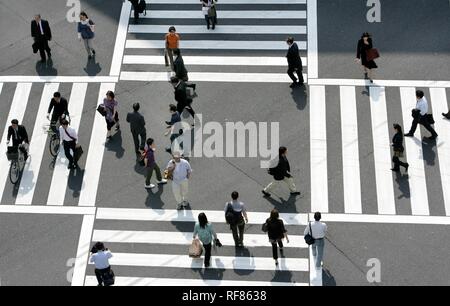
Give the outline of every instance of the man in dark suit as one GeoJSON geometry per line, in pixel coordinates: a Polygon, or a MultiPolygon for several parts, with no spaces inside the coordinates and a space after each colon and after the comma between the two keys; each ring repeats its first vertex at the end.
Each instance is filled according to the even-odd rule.
{"type": "Polygon", "coordinates": [[[142,114],[139,113],[140,105],[139,103],[133,103],[133,112],[128,113],[127,116],[126,121],[130,123],[130,127],[135,147],[135,151],[138,156],[140,156],[142,150],[143,152],[144,150],[146,139],[146,133],[145,120],[142,114]],[[138,140],[140,136],[140,141],[138,140]]]}
{"type": "Polygon", "coordinates": [[[294,42],[294,38],[290,37],[288,37],[286,41],[289,47],[286,57],[287,57],[288,65],[288,69],[287,73],[292,80],[294,82],[289,86],[292,88],[297,85],[303,85],[304,83],[302,72],[303,67],[300,55],[299,54],[299,50],[298,45],[294,42]],[[298,81],[294,74],[294,72],[296,72],[298,77],[298,81]]]}
{"type": "MultiPolygon", "coordinates": [[[[23,125],[19,125],[17,119],[13,119],[11,122],[11,126],[8,128],[7,139],[7,144],[8,146],[12,137],[12,146],[18,148],[24,141],[28,146],[29,144],[29,140],[28,135],[26,129],[23,125]]],[[[22,150],[25,155],[25,159],[27,158],[27,154],[26,150],[22,150]]]]}
{"type": "Polygon", "coordinates": [[[184,109],[185,109],[190,113],[193,118],[195,117],[195,113],[191,105],[192,103],[192,99],[187,96],[186,85],[184,81],[180,80],[176,77],[172,77],[171,79],[171,83],[173,86],[175,90],[175,99],[177,102],[177,109],[180,115],[183,113],[184,109]]]}
{"type": "Polygon", "coordinates": [[[48,21],[41,19],[41,15],[36,15],[34,19],[31,23],[31,35],[34,39],[36,46],[40,53],[42,63],[46,62],[46,57],[45,52],[47,52],[48,57],[51,58],[51,49],[49,48],[48,41],[51,41],[52,37],[51,30],[48,21]]]}
{"type": "Polygon", "coordinates": [[[134,13],[134,21],[137,25],[139,18],[139,0],[129,0],[131,3],[133,7],[134,13]]]}

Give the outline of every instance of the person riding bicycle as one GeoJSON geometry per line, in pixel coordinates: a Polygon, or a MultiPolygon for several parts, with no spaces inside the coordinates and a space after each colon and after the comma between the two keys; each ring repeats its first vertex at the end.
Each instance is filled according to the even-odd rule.
{"type": "Polygon", "coordinates": [[[69,115],[68,108],[68,104],[67,100],[63,97],[61,97],[61,93],[59,92],[55,92],[49,106],[47,114],[47,118],[51,121],[50,126],[51,130],[53,130],[56,134],[57,132],[56,125],[58,121],[59,121],[66,118],[66,115],[69,115]],[[50,118],[50,114],[52,113],[51,118],[51,120],[50,118]]]}
{"type": "Polygon", "coordinates": [[[27,132],[25,126],[21,125],[19,125],[18,119],[14,119],[11,121],[11,125],[8,129],[7,138],[7,145],[9,146],[11,138],[12,138],[12,146],[16,151],[17,149],[18,151],[19,147],[24,154],[25,161],[27,159],[28,155],[27,148],[22,146],[21,145],[25,142],[28,146],[29,144],[29,140],[27,132]]]}

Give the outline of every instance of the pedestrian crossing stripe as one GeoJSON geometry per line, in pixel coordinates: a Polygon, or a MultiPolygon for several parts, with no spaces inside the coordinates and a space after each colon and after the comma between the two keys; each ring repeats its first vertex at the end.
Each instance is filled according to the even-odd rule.
{"type": "MultiPolygon", "coordinates": [[[[277,26],[273,25],[267,26],[237,25],[223,25],[214,29],[214,35],[221,34],[250,34],[254,35],[259,34],[291,34],[289,35],[298,34],[306,34],[306,26],[277,26]]],[[[166,34],[170,26],[171,25],[155,25],[129,25],[129,33],[166,34]]],[[[212,33],[203,25],[174,25],[176,28],[178,33],[187,34],[207,34],[212,33]]]]}
{"type": "MultiPolygon", "coordinates": [[[[306,10],[295,10],[285,11],[267,10],[268,11],[260,10],[250,11],[228,10],[220,10],[220,19],[306,19],[306,10]]],[[[147,15],[142,15],[138,18],[149,19],[199,19],[203,21],[204,15],[200,10],[191,11],[193,10],[181,10],[175,11],[171,10],[167,11],[161,10],[147,10],[147,15]]],[[[134,11],[133,9],[130,16],[134,16],[134,11]]]]}
{"type": "MultiPolygon", "coordinates": [[[[228,40],[180,40],[179,44],[180,49],[195,49],[218,50],[281,50],[286,51],[287,47],[285,41],[250,41],[228,40]]],[[[165,47],[165,40],[151,40],[129,39],[125,43],[125,48],[130,49],[159,49],[163,50],[165,47]]],[[[300,50],[306,50],[306,41],[296,41],[300,50]]]]}
{"type": "MultiPolygon", "coordinates": [[[[307,0],[252,0],[251,3],[252,5],[261,4],[292,4],[290,5],[297,4],[306,4],[307,0]]],[[[200,4],[199,1],[195,0],[151,0],[151,4],[170,4],[174,5],[187,4],[197,4],[200,8],[200,4]]],[[[249,4],[249,0],[220,0],[220,4],[224,5],[235,4],[249,4]]]]}

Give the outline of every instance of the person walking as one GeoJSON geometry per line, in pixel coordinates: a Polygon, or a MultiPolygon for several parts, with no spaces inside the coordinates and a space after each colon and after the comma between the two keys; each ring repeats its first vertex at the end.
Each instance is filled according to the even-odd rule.
{"type": "Polygon", "coordinates": [[[181,54],[180,49],[177,48],[173,50],[173,54],[175,59],[174,62],[174,67],[175,77],[186,82],[188,81],[188,72],[185,67],[183,58],[182,58],[181,54]]]}
{"type": "Polygon", "coordinates": [[[12,138],[12,146],[14,149],[17,153],[20,148],[22,152],[23,152],[25,161],[27,159],[28,155],[29,139],[27,131],[24,125],[19,125],[19,121],[17,119],[13,119],[12,121],[11,119],[11,126],[8,127],[7,138],[7,145],[8,147],[12,138]],[[22,143],[26,143],[26,147],[22,147],[22,143]]]}
{"type": "Polygon", "coordinates": [[[262,191],[265,197],[269,197],[271,196],[270,192],[275,188],[278,183],[282,181],[285,182],[290,190],[290,194],[293,196],[300,195],[300,193],[297,189],[292,176],[290,173],[290,166],[289,162],[287,158],[287,153],[288,151],[286,147],[283,146],[279,148],[279,158],[277,166],[269,169],[269,173],[274,177],[274,181],[268,184],[262,191]]]}
{"type": "Polygon", "coordinates": [[[162,178],[161,171],[159,167],[156,162],[155,155],[156,147],[154,141],[154,139],[150,138],[146,140],[147,147],[147,151],[146,149],[144,160],[144,164],[147,170],[145,185],[145,188],[149,189],[150,188],[154,188],[155,186],[156,185],[150,183],[153,172],[157,173],[156,174],[158,184],[166,184],[167,180],[162,178]]]}
{"type": "Polygon", "coordinates": [[[189,181],[191,176],[192,170],[190,163],[184,159],[181,158],[181,152],[173,152],[173,159],[169,161],[166,170],[171,173],[172,179],[172,187],[173,193],[177,203],[177,210],[180,210],[191,205],[188,201],[189,181]]]}
{"type": "Polygon", "coordinates": [[[41,63],[46,63],[46,57],[45,53],[47,53],[48,58],[51,59],[51,50],[48,43],[52,39],[52,35],[50,27],[48,21],[41,19],[41,14],[36,14],[34,19],[31,23],[31,35],[34,40],[33,48],[36,54],[39,49],[41,59],[41,63]]]}
{"type": "Polygon", "coordinates": [[[213,243],[217,243],[217,235],[214,230],[211,223],[209,223],[207,217],[203,212],[198,215],[198,223],[197,221],[194,227],[193,239],[198,238],[201,242],[205,251],[204,264],[206,269],[210,266],[210,262],[212,245],[213,243]]]}
{"type": "Polygon", "coordinates": [[[327,230],[327,226],[324,222],[320,222],[321,218],[321,212],[315,212],[314,217],[315,221],[308,224],[304,231],[305,236],[309,234],[315,239],[315,243],[311,245],[312,249],[313,256],[315,260],[315,265],[316,269],[320,269],[324,253],[324,240],[327,230]]]}
{"type": "Polygon", "coordinates": [[[392,160],[394,164],[394,167],[390,170],[397,172],[401,171],[400,170],[400,166],[404,167],[406,172],[408,172],[409,164],[404,162],[400,161],[400,158],[403,157],[404,150],[403,141],[403,134],[401,126],[398,124],[394,124],[393,126],[396,133],[393,137],[392,141],[392,145],[394,153],[393,159],[392,160]]]}
{"type": "Polygon", "coordinates": [[[77,162],[74,158],[74,154],[76,149],[76,145],[78,140],[78,136],[74,128],[69,127],[69,122],[65,119],[63,119],[59,128],[59,132],[61,141],[63,146],[65,155],[69,162],[68,169],[74,169],[78,168],[77,162]],[[73,153],[71,155],[71,149],[73,153]]]}
{"type": "MultiPolygon", "coordinates": [[[[169,109],[171,116],[170,121],[166,121],[167,127],[167,132],[166,130],[165,136],[166,136],[170,134],[170,146],[166,148],[166,152],[171,153],[172,151],[172,145],[175,140],[183,133],[183,129],[178,129],[182,127],[183,126],[177,123],[181,122],[181,117],[177,110],[177,106],[173,104],[169,104],[169,109]]],[[[180,147],[182,150],[182,143],[180,143],[180,147]]]]}
{"type": "Polygon", "coordinates": [[[134,14],[134,23],[137,24],[139,23],[139,15],[140,13],[139,0],[129,0],[131,3],[133,8],[134,14]]]}
{"type": "Polygon", "coordinates": [[[287,243],[289,243],[289,240],[287,232],[285,228],[284,223],[279,217],[279,213],[277,209],[273,209],[270,214],[270,217],[266,221],[263,226],[263,231],[267,232],[269,241],[272,245],[273,260],[275,260],[275,265],[278,265],[278,250],[277,243],[281,251],[280,252],[281,256],[284,256],[283,249],[283,244],[282,239],[286,239],[287,243]]]}
{"type": "Polygon", "coordinates": [[[365,77],[369,79],[372,84],[373,82],[373,69],[379,68],[378,67],[373,59],[369,60],[367,56],[368,54],[368,50],[373,49],[373,42],[370,34],[366,32],[363,33],[361,38],[358,42],[357,47],[357,52],[355,61],[363,66],[365,77]]]}
{"type": "Polygon", "coordinates": [[[211,25],[213,31],[215,28],[216,23],[217,25],[217,13],[215,5],[217,1],[213,0],[199,0],[202,4],[202,12],[204,16],[206,23],[208,31],[209,30],[211,25]]]}
{"type": "Polygon", "coordinates": [[[50,102],[47,113],[47,119],[50,120],[50,129],[56,133],[57,132],[56,125],[60,120],[65,119],[67,114],[69,114],[68,109],[68,104],[67,100],[63,97],[61,97],[61,93],[59,92],[54,92],[53,97],[50,102]]]}
{"type": "Polygon", "coordinates": [[[117,107],[118,109],[118,102],[119,101],[115,100],[115,96],[114,92],[110,91],[109,90],[106,94],[106,98],[103,100],[103,104],[106,111],[106,115],[105,118],[107,125],[107,139],[110,140],[112,139],[111,130],[114,125],[116,125],[116,131],[120,129],[119,119],[118,114],[117,107]]]}
{"type": "Polygon", "coordinates": [[[176,33],[176,29],[173,25],[169,28],[169,32],[165,35],[165,66],[168,67],[170,62],[170,67],[173,72],[174,68],[173,50],[179,48],[180,34],[176,33]]]}
{"type": "Polygon", "coordinates": [[[243,247],[245,223],[248,223],[248,219],[244,203],[238,200],[239,198],[239,194],[237,191],[233,191],[231,195],[232,201],[225,203],[225,209],[226,216],[230,213],[232,217],[229,224],[230,226],[235,244],[236,247],[243,247]]]}
{"type": "Polygon", "coordinates": [[[181,80],[176,77],[171,77],[171,83],[175,90],[174,92],[175,98],[177,102],[177,110],[181,116],[183,112],[185,108],[193,118],[195,118],[195,112],[192,107],[192,99],[187,97],[187,93],[186,86],[185,82],[181,80]]]}
{"type": "Polygon", "coordinates": [[[288,69],[287,73],[293,82],[290,86],[292,88],[298,85],[302,86],[304,84],[304,80],[302,72],[303,70],[303,66],[301,58],[299,53],[299,49],[297,43],[295,43],[293,37],[288,37],[286,41],[289,47],[286,57],[288,62],[288,69]],[[298,75],[298,79],[295,77],[294,72],[298,75]]]}
{"type": "Polygon", "coordinates": [[[91,250],[90,264],[92,262],[95,266],[95,274],[98,282],[98,286],[104,286],[104,282],[103,275],[111,272],[111,267],[109,261],[113,256],[110,250],[107,249],[102,242],[97,242],[91,250]]]}
{"type": "Polygon", "coordinates": [[[144,117],[140,112],[139,114],[140,107],[140,103],[133,103],[133,112],[129,112],[127,115],[126,120],[130,124],[130,128],[133,138],[135,148],[135,152],[139,158],[140,154],[141,155],[144,150],[146,139],[146,129],[145,125],[146,125],[144,117]]]}
{"type": "Polygon", "coordinates": [[[438,135],[435,130],[431,126],[428,119],[428,102],[425,96],[423,91],[417,89],[416,94],[416,98],[417,102],[416,104],[416,108],[412,110],[413,121],[409,132],[403,136],[409,137],[413,137],[419,123],[425,127],[431,134],[431,137],[425,137],[429,140],[435,140],[438,135]]]}
{"type": "Polygon", "coordinates": [[[80,41],[83,40],[85,47],[86,50],[88,54],[88,58],[91,59],[96,53],[95,49],[93,47],[93,41],[95,34],[94,35],[95,29],[95,23],[90,19],[89,19],[87,14],[84,11],[80,13],[80,22],[78,22],[78,29],[77,27],[78,34],[78,38],[80,41]]]}

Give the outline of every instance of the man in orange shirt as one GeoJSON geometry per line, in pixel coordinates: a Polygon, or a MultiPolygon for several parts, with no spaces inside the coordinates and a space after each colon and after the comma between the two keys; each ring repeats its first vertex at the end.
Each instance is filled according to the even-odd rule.
{"type": "Polygon", "coordinates": [[[173,50],[179,48],[179,42],[180,38],[179,34],[176,33],[176,30],[174,26],[169,27],[169,33],[166,34],[165,39],[166,44],[165,49],[165,66],[168,67],[170,62],[171,69],[174,70],[173,50]]]}

